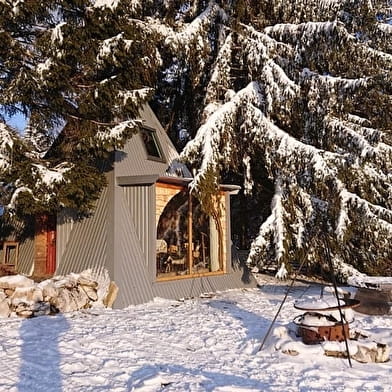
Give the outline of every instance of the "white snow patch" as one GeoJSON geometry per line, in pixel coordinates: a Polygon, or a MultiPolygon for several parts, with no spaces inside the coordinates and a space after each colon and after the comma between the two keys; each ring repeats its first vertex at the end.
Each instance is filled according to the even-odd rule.
{"type": "MultiPolygon", "coordinates": [[[[48,391],[52,390],[73,391],[95,390],[106,391],[218,391],[222,392],[247,391],[364,391],[390,390],[390,376],[392,372],[392,361],[381,364],[362,364],[354,362],[351,370],[345,359],[324,356],[324,345],[305,345],[295,335],[292,322],[294,315],[302,313],[294,309],[293,304],[305,290],[310,296],[320,292],[319,286],[298,283],[285,302],[272,333],[262,351],[258,350],[287,288],[282,282],[269,280],[261,288],[249,290],[231,290],[217,293],[214,298],[186,300],[182,302],[162,299],[124,309],[92,309],[79,312],[23,320],[13,317],[0,321],[0,350],[9,361],[0,361],[0,391],[48,391]],[[297,352],[297,356],[283,354],[290,351],[297,352]]],[[[362,331],[378,342],[382,337],[388,345],[392,345],[392,316],[376,317],[357,314],[351,327],[362,331]]],[[[328,343],[327,348],[339,348],[340,344],[328,343]]]]}
{"type": "Polygon", "coordinates": [[[39,176],[39,180],[45,185],[49,187],[53,187],[57,183],[64,181],[64,174],[73,168],[66,163],[63,163],[51,169],[39,164],[33,164],[33,166],[37,172],[39,176]]]}

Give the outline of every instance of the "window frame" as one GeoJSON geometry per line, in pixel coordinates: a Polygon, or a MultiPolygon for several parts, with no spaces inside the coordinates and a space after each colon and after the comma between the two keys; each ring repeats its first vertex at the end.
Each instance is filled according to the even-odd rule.
{"type": "Polygon", "coordinates": [[[147,156],[148,161],[149,160],[166,163],[166,161],[167,161],[157,134],[157,130],[153,128],[143,125],[140,129],[140,134],[143,146],[147,156]],[[144,134],[150,137],[159,156],[153,155],[150,154],[144,138],[144,134]]]}
{"type": "MultiPolygon", "coordinates": [[[[216,228],[218,233],[222,238],[218,241],[223,247],[220,261],[218,258],[219,270],[205,272],[190,272],[189,274],[179,275],[166,275],[158,272],[157,262],[158,253],[156,249],[155,253],[155,278],[157,282],[172,280],[191,279],[196,277],[211,276],[222,275],[227,273],[227,253],[225,250],[225,239],[227,234],[225,230],[220,234],[218,229],[216,228]]],[[[195,197],[190,195],[187,185],[167,183],[164,182],[160,183],[155,184],[163,188],[175,189],[178,192],[172,195],[165,203],[165,207],[179,192],[186,191],[188,197],[193,198],[195,197]]],[[[188,244],[187,248],[188,250],[187,257],[191,259],[187,263],[191,271],[193,271],[193,263],[195,259],[193,250],[190,244],[189,239],[192,241],[193,233],[192,217],[193,211],[193,203],[191,203],[191,211],[188,211],[188,223],[191,215],[191,223],[192,231],[191,235],[188,234],[188,244]]],[[[158,229],[159,220],[163,212],[163,210],[159,213],[159,217],[156,222],[156,229],[158,229]]],[[[158,243],[159,239],[154,238],[158,243]]]]}
{"type": "Polygon", "coordinates": [[[1,261],[3,265],[16,267],[18,263],[19,251],[19,242],[13,241],[5,241],[3,245],[3,257],[1,261]],[[14,263],[10,262],[10,254],[9,249],[10,251],[13,247],[15,251],[15,261],[14,263]]]}

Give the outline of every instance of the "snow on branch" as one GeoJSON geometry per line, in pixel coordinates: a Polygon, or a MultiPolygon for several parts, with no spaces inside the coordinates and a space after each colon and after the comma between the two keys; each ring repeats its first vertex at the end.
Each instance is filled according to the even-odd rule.
{"type": "Polygon", "coordinates": [[[375,155],[377,150],[372,146],[364,135],[358,132],[362,129],[357,126],[348,127],[348,124],[335,117],[331,116],[326,116],[325,121],[325,126],[330,129],[329,135],[333,136],[334,140],[335,140],[339,147],[346,145],[349,151],[352,151],[353,148],[358,151],[361,157],[364,158],[371,157],[375,155]]]}
{"type": "Polygon", "coordinates": [[[279,104],[281,108],[289,102],[293,102],[293,99],[299,94],[300,90],[299,86],[294,83],[286,74],[281,67],[277,65],[273,60],[268,60],[262,70],[261,79],[265,84],[266,104],[265,113],[268,115],[276,110],[275,106],[279,104]]]}
{"type": "Polygon", "coordinates": [[[141,101],[142,102],[143,102],[147,101],[150,97],[153,91],[153,89],[145,87],[140,89],[124,91],[120,91],[118,95],[119,98],[122,103],[122,106],[127,106],[125,105],[132,103],[130,104],[139,105],[141,101]]]}
{"type": "Polygon", "coordinates": [[[265,28],[265,33],[281,41],[300,42],[309,46],[314,42],[320,39],[320,37],[330,38],[338,33],[339,33],[341,39],[354,39],[354,37],[350,35],[342,25],[335,21],[336,22],[309,22],[298,24],[291,24],[287,23],[279,24],[265,28]]]}
{"type": "Polygon", "coordinates": [[[37,187],[41,186],[41,184],[49,188],[53,188],[55,184],[60,183],[64,181],[64,174],[73,168],[73,165],[65,162],[53,168],[48,168],[40,164],[32,164],[33,176],[35,177],[37,187]]]}
{"type": "Polygon", "coordinates": [[[66,22],[61,22],[52,29],[51,38],[52,44],[56,44],[56,43],[60,45],[63,43],[63,38],[62,27],[66,25],[66,22]]]}
{"type": "Polygon", "coordinates": [[[245,52],[247,53],[247,62],[253,65],[253,69],[258,69],[262,63],[276,56],[285,54],[286,56],[292,54],[293,50],[290,45],[277,41],[264,32],[257,31],[256,29],[251,26],[241,24],[242,31],[241,32],[241,37],[244,41],[245,52]]]}
{"type": "Polygon", "coordinates": [[[367,222],[367,224],[376,229],[385,231],[392,235],[392,212],[391,210],[374,204],[347,190],[341,181],[337,180],[338,192],[339,192],[340,206],[339,215],[335,232],[338,238],[343,241],[350,223],[350,214],[354,210],[356,214],[360,214],[363,220],[367,222]]]}
{"type": "Polygon", "coordinates": [[[223,14],[223,10],[213,1],[210,2],[206,9],[181,31],[167,37],[166,42],[168,45],[178,49],[179,48],[184,48],[189,56],[190,49],[189,42],[196,42],[196,48],[200,50],[204,49],[205,45],[203,38],[206,34],[209,26],[218,14],[223,14]]]}
{"type": "Polygon", "coordinates": [[[139,120],[127,120],[120,123],[111,128],[106,129],[98,131],[96,135],[97,139],[101,142],[106,143],[117,145],[117,143],[123,140],[128,134],[136,129],[142,125],[142,122],[139,120]]]}
{"type": "Polygon", "coordinates": [[[124,39],[124,33],[121,32],[115,36],[102,41],[101,46],[100,44],[98,55],[97,53],[96,60],[98,65],[104,65],[105,61],[110,60],[113,64],[117,65],[118,61],[116,55],[118,49],[119,49],[120,45],[124,45],[124,47],[127,51],[131,46],[133,41],[124,39]]]}
{"type": "Polygon", "coordinates": [[[331,91],[352,91],[359,88],[363,87],[367,87],[369,79],[365,77],[353,79],[347,78],[338,77],[330,75],[321,75],[317,73],[313,72],[307,68],[303,68],[301,75],[301,78],[304,79],[312,78],[320,83],[324,87],[331,91]]]}
{"type": "Polygon", "coordinates": [[[24,186],[19,186],[21,187],[17,187],[15,191],[13,193],[11,199],[9,203],[6,207],[11,212],[15,210],[17,201],[21,194],[26,193],[30,193],[32,196],[33,194],[32,190],[28,187],[24,186]]]}
{"type": "Polygon", "coordinates": [[[127,7],[129,7],[130,11],[134,13],[142,9],[144,4],[145,6],[147,2],[148,3],[151,3],[151,0],[127,0],[126,2],[121,0],[95,0],[93,3],[92,7],[95,8],[108,9],[112,11],[115,11],[119,6],[122,2],[126,3],[127,7]]]}
{"type": "Polygon", "coordinates": [[[94,8],[107,8],[112,10],[112,11],[116,9],[118,5],[121,0],[96,0],[93,5],[94,8]]]}
{"type": "Polygon", "coordinates": [[[14,140],[15,134],[2,122],[0,122],[0,172],[6,171],[12,163],[12,151],[14,144],[14,140]]]}
{"type": "Polygon", "coordinates": [[[278,272],[277,276],[283,279],[288,274],[284,262],[281,261],[285,253],[286,231],[285,222],[286,212],[283,203],[283,192],[281,180],[278,178],[275,183],[275,192],[271,204],[271,214],[261,226],[257,237],[254,241],[249,256],[249,260],[259,258],[261,253],[265,253],[267,248],[273,243],[275,261],[282,264],[278,272]]]}
{"type": "Polygon", "coordinates": [[[205,101],[207,104],[214,101],[219,101],[223,98],[219,95],[226,91],[231,87],[230,73],[231,69],[231,61],[233,40],[232,39],[232,34],[229,34],[226,38],[218,53],[217,57],[210,80],[208,84],[206,94],[205,101]]]}

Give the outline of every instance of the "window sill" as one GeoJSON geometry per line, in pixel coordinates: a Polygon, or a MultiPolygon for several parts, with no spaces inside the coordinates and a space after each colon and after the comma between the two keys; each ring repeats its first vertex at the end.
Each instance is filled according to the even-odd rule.
{"type": "Polygon", "coordinates": [[[162,277],[157,277],[156,280],[157,283],[163,282],[180,280],[187,279],[191,279],[205,277],[218,276],[226,274],[226,272],[224,271],[218,271],[214,272],[202,273],[197,273],[186,275],[181,275],[162,277]]]}

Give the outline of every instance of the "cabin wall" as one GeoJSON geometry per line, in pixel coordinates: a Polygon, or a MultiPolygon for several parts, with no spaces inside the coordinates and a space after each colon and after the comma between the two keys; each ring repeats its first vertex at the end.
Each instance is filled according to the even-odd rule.
{"type": "Polygon", "coordinates": [[[111,277],[116,283],[119,288],[118,296],[114,304],[115,309],[125,307],[131,304],[137,304],[147,302],[153,299],[153,295],[151,287],[151,271],[149,265],[153,251],[151,243],[154,228],[153,221],[153,210],[151,206],[155,197],[154,185],[145,185],[143,186],[115,187],[114,236],[114,258],[115,262],[114,269],[114,273],[111,277]]]}
{"type": "Polygon", "coordinates": [[[113,183],[112,173],[108,178],[109,185],[104,188],[97,202],[96,207],[91,216],[79,221],[71,214],[66,211],[58,216],[57,225],[56,257],[57,263],[55,274],[61,275],[73,272],[77,273],[90,268],[98,271],[104,268],[107,269],[110,275],[113,271],[113,259],[110,255],[110,227],[111,198],[112,188],[109,184],[113,183]]]}

